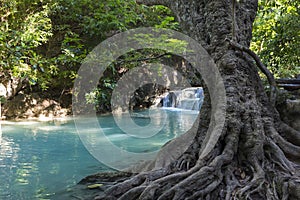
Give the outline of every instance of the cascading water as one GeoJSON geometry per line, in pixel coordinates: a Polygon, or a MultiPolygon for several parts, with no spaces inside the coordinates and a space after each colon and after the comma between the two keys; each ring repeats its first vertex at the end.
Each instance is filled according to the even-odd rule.
{"type": "Polygon", "coordinates": [[[162,107],[168,107],[179,108],[189,110],[200,110],[204,98],[203,89],[202,87],[189,87],[191,88],[187,88],[180,90],[176,90],[170,91],[164,94],[162,98],[160,98],[160,105],[162,105],[162,107]]]}

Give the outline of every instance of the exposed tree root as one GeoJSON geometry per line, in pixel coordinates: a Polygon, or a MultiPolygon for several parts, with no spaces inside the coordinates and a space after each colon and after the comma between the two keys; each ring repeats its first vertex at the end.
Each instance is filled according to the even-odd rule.
{"type": "Polygon", "coordinates": [[[243,187],[239,189],[237,193],[235,194],[240,198],[242,198],[244,194],[246,197],[246,199],[249,199],[252,194],[256,192],[261,193],[259,192],[263,189],[262,186],[264,183],[265,178],[265,174],[262,168],[256,159],[253,164],[254,164],[255,169],[253,173],[254,173],[252,180],[243,187]]]}
{"type": "Polygon", "coordinates": [[[272,140],[268,139],[266,140],[268,140],[266,144],[266,151],[265,149],[266,156],[269,160],[275,164],[276,164],[283,170],[287,172],[293,174],[295,170],[295,169],[292,165],[290,161],[286,158],[283,152],[272,140]],[[271,148],[268,148],[269,147],[271,148]]]}
{"type": "Polygon", "coordinates": [[[296,145],[300,146],[300,136],[299,131],[296,130],[292,128],[286,124],[282,122],[280,123],[279,124],[277,129],[281,136],[283,137],[290,142],[296,145]]]}
{"type": "MultiPolygon", "coordinates": [[[[268,125],[267,123],[267,131],[266,131],[268,134],[273,140],[282,150],[286,155],[294,160],[300,159],[300,147],[290,142],[281,136],[274,127],[274,125],[268,125]]],[[[295,138],[299,137],[300,133],[295,130],[294,131],[290,131],[294,133],[295,138]]],[[[292,129],[291,127],[290,129],[292,129]]]]}
{"type": "Polygon", "coordinates": [[[160,170],[152,171],[151,174],[146,172],[142,173],[139,174],[129,179],[110,188],[104,192],[112,196],[118,196],[125,193],[133,188],[142,184],[145,183],[155,180],[168,174],[168,170],[162,169],[160,170]]]}
{"type": "Polygon", "coordinates": [[[121,183],[117,183],[113,186],[105,191],[98,199],[120,199],[125,200],[136,199],[151,200],[156,199],[160,200],[171,199],[175,200],[188,199],[224,199],[228,200],[233,199],[281,199],[300,198],[300,168],[297,164],[290,161],[290,158],[296,159],[300,159],[300,147],[296,144],[300,141],[291,142],[292,138],[286,135],[291,134],[296,138],[300,140],[300,133],[279,121],[275,123],[271,113],[266,113],[260,99],[255,90],[245,86],[242,94],[238,93],[242,100],[238,103],[236,90],[231,90],[228,93],[228,100],[227,120],[225,129],[212,151],[205,158],[200,158],[203,135],[198,134],[194,142],[199,144],[187,151],[179,158],[162,168],[138,174],[121,183]]]}
{"type": "MultiPolygon", "coordinates": [[[[209,120],[213,121],[210,111],[204,107],[200,124],[205,121],[205,125],[201,124],[193,143],[190,147],[181,157],[171,161],[160,169],[155,169],[135,175],[123,182],[117,183],[99,195],[97,199],[124,199],[129,200],[133,199],[152,200],[157,199],[161,200],[168,199],[178,200],[187,199],[197,199],[214,200],[221,199],[232,200],[251,199],[255,200],[300,199],[300,167],[295,160],[300,160],[300,133],[281,122],[274,108],[276,83],[272,74],[266,69],[257,56],[246,47],[230,41],[231,46],[248,53],[242,56],[224,44],[224,39],[230,34],[231,18],[224,7],[228,6],[229,1],[179,1],[173,1],[151,0],[138,0],[149,5],[160,4],[169,5],[181,19],[189,32],[202,42],[211,54],[221,72],[226,90],[227,101],[225,126],[212,149],[205,157],[200,157],[204,138],[209,120]],[[266,96],[255,66],[248,55],[254,59],[257,65],[267,76],[271,86],[274,90],[271,94],[270,99],[266,96]]],[[[251,25],[255,16],[254,8],[256,4],[250,1],[241,1],[236,7],[237,21],[236,38],[241,44],[248,45],[251,37],[251,25]]]]}
{"type": "Polygon", "coordinates": [[[146,186],[137,186],[139,187],[132,188],[132,189],[128,191],[119,198],[117,199],[121,200],[136,199],[140,196],[141,193],[145,190],[146,186]]]}
{"type": "MultiPolygon", "coordinates": [[[[235,199],[267,199],[271,200],[284,199],[300,199],[300,166],[289,158],[300,159],[300,147],[293,143],[282,133],[286,131],[292,134],[296,138],[300,138],[300,133],[285,125],[281,122],[275,122],[269,113],[265,114],[254,91],[245,89],[245,94],[240,94],[243,98],[242,106],[234,105],[232,110],[231,104],[228,106],[230,110],[227,113],[229,119],[226,123],[226,131],[221,136],[212,151],[205,158],[200,158],[201,152],[196,152],[201,148],[192,148],[179,158],[172,163],[159,169],[138,174],[121,183],[117,183],[102,194],[98,199],[120,199],[125,200],[136,199],[151,200],[156,199],[161,200],[174,199],[172,200],[191,199],[224,199],[228,200],[235,199]]],[[[195,142],[201,142],[201,139],[195,139],[195,142]]]]}
{"type": "MultiPolygon", "coordinates": [[[[298,175],[299,166],[291,162],[286,156],[286,154],[299,157],[298,147],[284,139],[276,130],[274,125],[269,123],[265,123],[263,137],[262,143],[263,148],[262,152],[256,152],[261,145],[255,145],[253,138],[247,136],[246,129],[232,129],[224,138],[225,146],[219,155],[213,158],[211,156],[216,154],[212,153],[205,159],[198,159],[196,163],[192,168],[184,170],[174,167],[169,167],[163,169],[146,172],[136,175],[126,181],[116,184],[107,190],[99,199],[119,199],[123,200],[138,199],[148,200],[157,199],[159,200],[170,199],[178,200],[183,199],[224,199],[228,200],[233,199],[288,199],[291,197],[296,198],[300,190],[299,173],[298,175]],[[239,157],[238,149],[248,147],[245,157],[249,162],[245,165],[239,157]],[[244,143],[245,137],[249,140],[244,143]],[[294,193],[290,190],[294,187],[294,193]]],[[[215,147],[219,151],[221,147],[221,143],[215,147]]],[[[177,165],[174,161],[173,166],[177,165]]]]}

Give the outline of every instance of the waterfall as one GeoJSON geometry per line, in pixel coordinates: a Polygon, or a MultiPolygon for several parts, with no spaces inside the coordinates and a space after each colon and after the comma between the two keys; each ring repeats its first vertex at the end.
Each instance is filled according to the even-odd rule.
{"type": "Polygon", "coordinates": [[[191,88],[187,88],[180,90],[172,90],[164,94],[160,99],[160,104],[164,107],[170,107],[183,109],[190,110],[200,110],[203,100],[204,96],[202,87],[189,87],[191,88]]]}

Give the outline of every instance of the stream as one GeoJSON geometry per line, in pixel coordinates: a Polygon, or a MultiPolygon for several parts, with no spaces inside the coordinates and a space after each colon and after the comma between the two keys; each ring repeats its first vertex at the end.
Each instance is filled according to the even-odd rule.
{"type": "MultiPolygon", "coordinates": [[[[0,150],[0,199],[13,200],[51,199],[51,196],[76,184],[83,178],[88,175],[103,171],[113,170],[93,157],[84,145],[77,131],[73,117],[44,122],[36,121],[21,121],[17,122],[7,121],[1,121],[0,150]]],[[[160,108],[167,114],[167,118],[163,124],[163,128],[156,134],[148,138],[136,138],[125,133],[117,125],[112,115],[97,116],[97,119],[102,128],[106,138],[112,143],[119,148],[136,153],[156,151],[168,141],[184,133],[191,127],[199,112],[194,110],[186,110],[175,108],[160,108]]],[[[158,115],[150,120],[147,116],[148,111],[139,112],[131,119],[140,126],[147,126],[152,119],[156,123],[161,123],[162,118],[158,115]]],[[[97,130],[86,127],[85,132],[90,135],[97,134],[97,130]]],[[[80,120],[89,122],[90,118],[83,118],[80,120]]],[[[123,116],[124,121],[131,116],[123,116]]]]}

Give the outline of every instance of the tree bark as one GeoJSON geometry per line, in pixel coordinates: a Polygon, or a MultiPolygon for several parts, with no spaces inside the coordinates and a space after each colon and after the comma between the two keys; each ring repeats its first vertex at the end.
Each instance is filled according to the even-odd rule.
{"type": "MultiPolygon", "coordinates": [[[[168,0],[138,0],[137,2],[149,5],[161,4],[169,7],[176,15],[185,33],[198,41],[209,53],[213,58],[222,76],[225,85],[227,101],[226,110],[226,124],[217,143],[205,158],[199,157],[211,115],[210,99],[206,98],[201,110],[200,123],[195,139],[188,149],[179,159],[171,160],[150,171],[135,175],[123,182],[116,184],[108,189],[96,198],[102,199],[192,199],[300,199],[299,161],[300,155],[300,133],[289,127],[280,120],[280,116],[267,95],[258,74],[258,67],[252,57],[247,53],[230,45],[228,39],[249,49],[252,32],[252,26],[257,10],[257,0],[241,0],[236,2],[229,0],[178,0],[174,1],[168,0]]],[[[161,153],[156,160],[160,160],[161,153]]]]}

